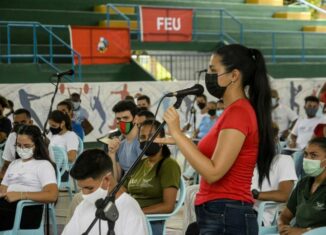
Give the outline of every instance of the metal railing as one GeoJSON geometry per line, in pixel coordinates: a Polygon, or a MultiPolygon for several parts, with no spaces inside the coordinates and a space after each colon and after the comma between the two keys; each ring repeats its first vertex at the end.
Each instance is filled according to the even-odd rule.
{"type": "MultiPolygon", "coordinates": [[[[199,36],[216,36],[215,40],[216,39],[220,39],[222,40],[227,39],[234,43],[238,42],[242,42],[243,38],[243,26],[241,22],[234,17],[231,13],[224,9],[220,8],[197,8],[177,7],[155,6],[157,8],[189,9],[193,10],[193,40],[199,36]],[[216,31],[210,32],[206,32],[198,30],[198,12],[218,12],[220,17],[220,21],[219,26],[216,31]],[[225,28],[224,21],[225,17],[229,17],[234,23],[238,25],[240,34],[239,40],[232,38],[225,28]]],[[[141,22],[141,6],[133,4],[119,4],[116,3],[112,4],[107,4],[107,21],[108,27],[110,24],[111,17],[109,9],[111,9],[115,12],[122,18],[126,21],[130,29],[130,18],[125,14],[117,9],[116,6],[127,7],[131,7],[135,9],[136,17],[138,28],[137,30],[130,30],[131,34],[137,35],[137,39],[141,41],[141,32],[140,28],[141,22]]],[[[153,6],[148,6],[149,8],[153,6]]],[[[146,5],[142,6],[147,7],[146,5]]]]}
{"type": "Polygon", "coordinates": [[[311,8],[312,8],[317,11],[321,13],[326,14],[326,10],[319,7],[311,3],[304,0],[298,0],[298,2],[311,8]]]}
{"type": "MultiPolygon", "coordinates": [[[[41,61],[49,66],[57,72],[63,72],[55,65],[54,60],[60,58],[66,58],[71,59],[71,66],[75,71],[75,58],[77,58],[78,80],[81,81],[82,79],[81,62],[81,55],[77,52],[67,43],[61,39],[58,35],[53,32],[53,29],[61,29],[65,28],[69,29],[68,26],[58,25],[43,25],[38,22],[29,22],[7,21],[0,21],[0,26],[2,25],[6,30],[6,38],[7,40],[5,50],[6,48],[6,53],[1,53],[1,46],[0,49],[0,59],[4,58],[8,64],[12,63],[12,59],[17,58],[32,58],[33,63],[38,63],[41,61]],[[12,54],[12,32],[13,28],[32,29],[33,38],[32,49],[32,53],[22,53],[12,54]],[[37,34],[41,31],[49,36],[47,45],[49,50],[48,53],[39,52],[40,43],[38,43],[38,38],[37,34]],[[69,53],[65,54],[54,54],[54,41],[57,42],[60,46],[69,51],[69,53]]],[[[75,80],[75,75],[71,77],[65,77],[69,80],[75,80]]],[[[0,37],[0,45],[5,44],[4,39],[2,42],[0,37]]]]}

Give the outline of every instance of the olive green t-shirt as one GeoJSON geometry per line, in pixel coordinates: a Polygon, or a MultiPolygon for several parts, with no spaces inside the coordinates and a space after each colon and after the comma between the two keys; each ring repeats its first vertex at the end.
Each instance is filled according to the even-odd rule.
{"type": "Polygon", "coordinates": [[[156,171],[158,164],[158,162],[151,167],[148,161],[148,157],[141,160],[141,161],[130,178],[125,185],[129,194],[138,202],[141,208],[147,207],[156,204],[163,202],[163,189],[170,187],[174,187],[178,189],[180,182],[181,172],[180,168],[178,164],[174,159],[170,158],[165,158],[160,168],[157,177],[156,175],[156,171]]]}
{"type": "Polygon", "coordinates": [[[298,183],[291,195],[289,200],[287,204],[287,208],[292,212],[296,219],[296,227],[306,228],[309,227],[317,227],[326,226],[326,180],[318,187],[316,191],[312,194],[310,192],[311,187],[314,181],[314,177],[306,177],[301,180],[298,183]]]}

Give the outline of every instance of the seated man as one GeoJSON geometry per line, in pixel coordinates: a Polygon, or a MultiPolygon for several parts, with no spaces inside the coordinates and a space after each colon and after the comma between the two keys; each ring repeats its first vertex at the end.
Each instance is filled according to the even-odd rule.
{"type": "MultiPolygon", "coordinates": [[[[116,181],[113,175],[112,162],[111,160],[104,151],[96,149],[90,149],[85,151],[79,156],[70,172],[72,177],[77,180],[77,184],[81,188],[83,200],[76,208],[71,219],[64,229],[62,235],[81,234],[86,231],[91,222],[94,218],[96,210],[95,202],[99,199],[105,198],[110,190],[116,185],[116,181]]],[[[146,219],[141,209],[135,200],[121,189],[116,193],[115,203],[119,213],[119,216],[115,224],[114,230],[116,235],[147,235],[148,233],[146,219]]],[[[108,223],[99,219],[90,232],[89,235],[107,234],[108,230],[108,223]]]]}
{"type": "Polygon", "coordinates": [[[290,234],[302,234],[314,228],[326,226],[326,151],[326,138],[320,137],[322,138],[315,138],[309,141],[307,146],[304,151],[304,155],[303,168],[307,176],[298,182],[298,183],[291,195],[286,207],[282,212],[279,218],[278,229],[281,235],[290,234]],[[290,226],[290,222],[294,217],[296,220],[294,227],[290,226]]]}

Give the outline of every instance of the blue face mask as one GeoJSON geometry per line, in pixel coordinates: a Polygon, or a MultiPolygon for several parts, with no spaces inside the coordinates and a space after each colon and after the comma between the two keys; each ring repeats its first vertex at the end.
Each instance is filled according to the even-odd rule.
{"type": "Polygon", "coordinates": [[[216,110],[216,114],[218,117],[222,115],[223,111],[224,110],[216,110]]]}

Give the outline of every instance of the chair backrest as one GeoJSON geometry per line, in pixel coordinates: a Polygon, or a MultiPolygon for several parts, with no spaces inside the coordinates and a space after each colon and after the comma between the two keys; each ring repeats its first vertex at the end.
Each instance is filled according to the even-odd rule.
{"type": "Polygon", "coordinates": [[[324,227],[316,228],[309,231],[303,234],[306,235],[325,235],[326,233],[326,226],[324,227]]]}
{"type": "Polygon", "coordinates": [[[77,158],[84,150],[84,144],[82,139],[78,136],[78,141],[79,141],[77,153],[77,158]]]}
{"type": "Polygon", "coordinates": [[[146,215],[146,216],[149,221],[160,220],[164,220],[174,215],[179,211],[183,204],[185,200],[186,194],[186,187],[184,179],[181,177],[180,181],[179,194],[179,198],[178,196],[177,202],[174,209],[171,213],[163,214],[150,214],[146,215]]]}
{"type": "Polygon", "coordinates": [[[61,176],[67,171],[69,170],[68,159],[67,153],[65,149],[63,147],[57,146],[50,146],[49,149],[50,154],[51,158],[55,161],[57,168],[59,169],[60,175],[61,176]]]}

